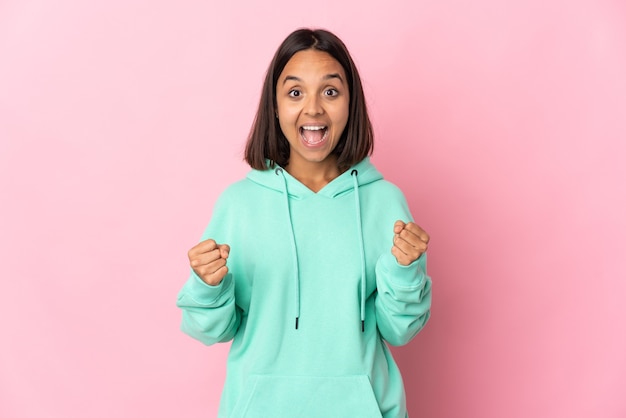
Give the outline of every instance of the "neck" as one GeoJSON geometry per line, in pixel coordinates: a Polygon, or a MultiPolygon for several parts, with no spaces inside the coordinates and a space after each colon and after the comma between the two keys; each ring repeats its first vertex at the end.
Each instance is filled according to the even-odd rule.
{"type": "Polygon", "coordinates": [[[341,174],[336,162],[336,157],[334,158],[328,157],[327,159],[321,162],[299,161],[297,163],[290,161],[285,168],[288,173],[314,192],[317,192],[341,174]]]}

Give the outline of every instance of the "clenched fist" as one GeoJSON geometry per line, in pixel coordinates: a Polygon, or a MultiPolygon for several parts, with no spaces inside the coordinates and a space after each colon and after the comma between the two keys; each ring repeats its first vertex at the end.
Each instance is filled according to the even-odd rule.
{"type": "Polygon", "coordinates": [[[394,223],[394,235],[393,246],[391,252],[396,258],[399,264],[404,265],[408,265],[419,258],[427,250],[430,237],[423,229],[413,222],[405,223],[399,220],[394,223]]]}
{"type": "Polygon", "coordinates": [[[201,242],[188,251],[188,255],[191,267],[196,274],[207,284],[214,286],[219,284],[229,271],[226,262],[231,248],[226,244],[217,244],[212,238],[201,242]]]}

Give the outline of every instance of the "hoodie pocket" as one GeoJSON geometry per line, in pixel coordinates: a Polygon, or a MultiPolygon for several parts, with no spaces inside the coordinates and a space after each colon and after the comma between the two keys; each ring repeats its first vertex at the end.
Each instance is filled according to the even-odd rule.
{"type": "Polygon", "coordinates": [[[259,375],[251,375],[248,380],[242,393],[233,411],[232,418],[278,418],[282,417],[297,418],[343,418],[348,417],[371,418],[382,418],[369,378],[365,375],[330,377],[291,376],[259,375]]]}

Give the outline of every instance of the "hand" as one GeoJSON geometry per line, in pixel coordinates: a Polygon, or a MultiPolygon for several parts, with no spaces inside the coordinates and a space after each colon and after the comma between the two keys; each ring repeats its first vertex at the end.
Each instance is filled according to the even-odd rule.
{"type": "Polygon", "coordinates": [[[188,255],[191,267],[198,276],[207,284],[214,286],[219,284],[229,271],[226,262],[231,248],[225,244],[217,244],[212,238],[201,242],[188,251],[188,255]]]}
{"type": "Polygon", "coordinates": [[[413,222],[405,223],[399,219],[394,225],[394,235],[393,246],[391,252],[396,258],[399,264],[404,265],[409,265],[420,257],[427,250],[430,237],[423,229],[413,222]]]}

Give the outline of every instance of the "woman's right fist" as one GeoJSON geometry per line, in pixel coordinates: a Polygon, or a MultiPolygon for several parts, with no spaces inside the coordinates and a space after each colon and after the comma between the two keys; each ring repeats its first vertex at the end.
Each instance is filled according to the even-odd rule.
{"type": "Polygon", "coordinates": [[[226,262],[231,248],[226,244],[217,244],[212,238],[201,242],[189,250],[188,254],[190,265],[194,272],[206,283],[212,286],[218,285],[229,271],[226,262]]]}

